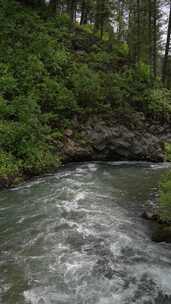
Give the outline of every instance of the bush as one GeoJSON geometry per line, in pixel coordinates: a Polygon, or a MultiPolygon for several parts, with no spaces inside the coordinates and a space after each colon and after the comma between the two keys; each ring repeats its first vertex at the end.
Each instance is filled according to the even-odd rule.
{"type": "Polygon", "coordinates": [[[75,97],[79,106],[83,108],[94,108],[95,111],[97,106],[103,101],[102,87],[102,83],[100,77],[100,75],[96,72],[92,71],[86,64],[81,64],[83,65],[76,65],[75,68],[71,81],[72,85],[72,89],[75,97]]]}
{"type": "Polygon", "coordinates": [[[60,163],[60,158],[51,151],[50,150],[48,146],[44,145],[41,143],[37,145],[31,146],[29,142],[27,142],[24,150],[25,152],[25,160],[23,164],[23,169],[25,173],[33,175],[37,175],[43,173],[48,172],[48,171],[58,167],[60,163]]]}
{"type": "Polygon", "coordinates": [[[167,89],[163,88],[154,88],[147,90],[147,91],[144,97],[144,103],[146,103],[146,107],[148,112],[154,117],[158,116],[160,120],[160,118],[162,118],[168,120],[170,119],[171,111],[171,91],[167,89]]]}
{"type": "Polygon", "coordinates": [[[67,88],[62,82],[57,82],[57,80],[52,78],[46,77],[42,83],[36,87],[36,94],[38,94],[41,102],[41,108],[42,112],[50,113],[52,112],[56,114],[56,118],[58,118],[71,117],[73,113],[77,110],[77,104],[74,96],[72,91],[67,88]]]}
{"type": "Polygon", "coordinates": [[[171,161],[171,143],[165,143],[165,149],[166,157],[166,161],[171,161]]]}
{"type": "Polygon", "coordinates": [[[159,214],[161,219],[165,222],[171,222],[171,171],[170,173],[166,175],[163,179],[161,183],[160,192],[160,197],[159,214]]]}
{"type": "Polygon", "coordinates": [[[5,186],[9,186],[15,182],[20,173],[20,162],[17,162],[15,158],[9,153],[3,152],[5,151],[0,150],[0,184],[5,186]]]}

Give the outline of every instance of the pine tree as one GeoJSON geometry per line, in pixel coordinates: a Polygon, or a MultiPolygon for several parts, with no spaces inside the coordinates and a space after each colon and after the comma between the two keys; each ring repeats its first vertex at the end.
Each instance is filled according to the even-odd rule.
{"type": "Polygon", "coordinates": [[[171,0],[170,1],[170,8],[169,19],[168,23],[167,38],[165,50],[164,62],[163,63],[162,78],[164,85],[167,79],[167,70],[169,55],[170,46],[171,34],[171,0]]]}

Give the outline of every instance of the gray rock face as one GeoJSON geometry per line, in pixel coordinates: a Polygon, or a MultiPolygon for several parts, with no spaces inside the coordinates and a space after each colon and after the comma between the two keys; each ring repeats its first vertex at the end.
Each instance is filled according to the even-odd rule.
{"type": "Polygon", "coordinates": [[[163,142],[167,140],[171,140],[171,130],[167,130],[167,134],[165,128],[160,126],[149,126],[144,123],[139,128],[129,128],[123,125],[119,125],[115,123],[111,123],[109,124],[103,121],[87,121],[84,125],[72,130],[68,138],[68,130],[64,141],[63,158],[67,161],[102,160],[133,160],[150,161],[159,162],[164,160],[164,147],[163,142]],[[76,133],[79,134],[79,138],[75,135],[76,133]]]}

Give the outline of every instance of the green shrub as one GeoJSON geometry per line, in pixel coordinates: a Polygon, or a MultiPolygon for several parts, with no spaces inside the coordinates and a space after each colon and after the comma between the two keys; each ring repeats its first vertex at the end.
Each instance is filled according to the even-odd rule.
{"type": "Polygon", "coordinates": [[[166,157],[166,161],[171,161],[171,143],[165,143],[165,149],[166,157]]]}
{"type": "Polygon", "coordinates": [[[150,66],[142,62],[141,62],[138,64],[137,65],[135,69],[135,77],[138,78],[139,81],[144,81],[148,83],[150,80],[151,82],[150,71],[150,66]]]}
{"type": "Polygon", "coordinates": [[[0,92],[1,96],[8,96],[8,98],[10,98],[15,94],[17,85],[16,83],[16,79],[14,79],[14,78],[10,70],[10,69],[9,65],[1,63],[0,64],[0,92]]]}
{"type": "Polygon", "coordinates": [[[0,150],[0,184],[6,186],[8,186],[14,182],[19,175],[20,173],[20,162],[17,162],[15,158],[9,153],[3,152],[5,151],[0,150]]]}
{"type": "Polygon", "coordinates": [[[85,108],[87,107],[96,109],[96,106],[101,103],[103,99],[102,90],[102,85],[101,81],[100,76],[97,72],[91,70],[86,64],[81,64],[83,65],[77,65],[74,72],[72,76],[72,80],[73,92],[79,106],[85,108]]]}
{"type": "Polygon", "coordinates": [[[168,120],[171,114],[171,94],[170,90],[163,88],[151,88],[153,89],[148,89],[144,97],[144,102],[146,105],[148,113],[149,112],[153,115],[157,114],[159,117],[168,118],[168,120]]]}
{"type": "Polygon", "coordinates": [[[41,108],[42,112],[50,113],[54,113],[57,119],[58,118],[71,117],[73,113],[77,110],[77,104],[74,96],[72,91],[67,88],[62,82],[59,82],[55,79],[49,77],[45,77],[43,82],[39,85],[36,86],[36,94],[38,95],[41,102],[41,108]]]}
{"type": "Polygon", "coordinates": [[[48,148],[48,146],[41,144],[42,143],[32,146],[31,146],[29,142],[27,142],[25,148],[25,160],[23,164],[23,170],[28,174],[37,175],[42,173],[49,172],[48,171],[58,167],[60,163],[60,161],[59,157],[48,148]]]}
{"type": "Polygon", "coordinates": [[[161,183],[160,190],[160,196],[159,213],[160,217],[163,221],[167,222],[167,221],[171,222],[171,171],[170,173],[166,175],[163,179],[161,183]]]}

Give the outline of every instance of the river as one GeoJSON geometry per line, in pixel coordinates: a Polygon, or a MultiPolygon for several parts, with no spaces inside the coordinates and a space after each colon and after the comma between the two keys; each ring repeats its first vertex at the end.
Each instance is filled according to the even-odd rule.
{"type": "Polygon", "coordinates": [[[13,189],[1,191],[0,196],[0,304],[7,304],[143,304],[171,304],[171,245],[152,243],[151,238],[152,227],[150,223],[140,217],[144,203],[153,199],[156,193],[161,175],[168,170],[168,164],[98,162],[100,163],[81,163],[66,165],[54,174],[33,180],[13,189]]]}

